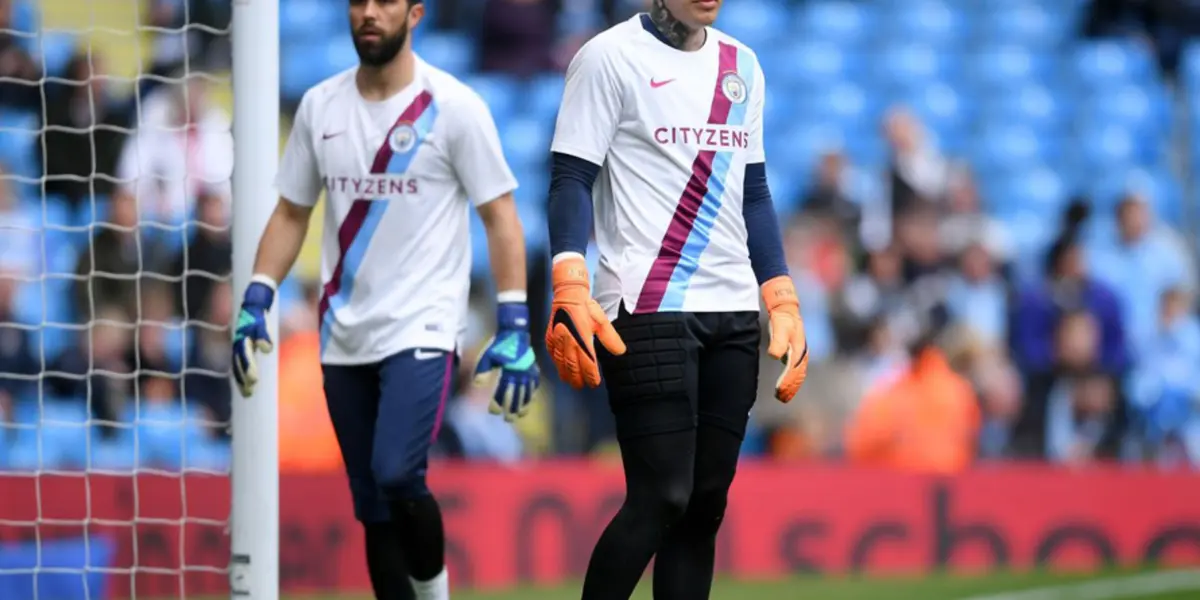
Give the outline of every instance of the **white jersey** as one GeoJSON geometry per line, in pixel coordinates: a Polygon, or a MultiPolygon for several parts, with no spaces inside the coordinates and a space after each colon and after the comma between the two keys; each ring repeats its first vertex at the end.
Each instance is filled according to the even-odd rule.
{"type": "Polygon", "coordinates": [[[277,184],[281,196],[298,205],[314,206],[322,189],[326,192],[325,224],[322,243],[320,321],[321,357],[324,364],[367,364],[407,349],[424,348],[454,351],[466,325],[471,254],[468,198],[477,206],[515,190],[517,183],[503,156],[499,136],[488,107],[478,95],[454,77],[417,59],[414,83],[388,100],[372,103],[361,98],[355,83],[356,67],[324,81],[304,94],[281,164],[277,184]]]}
{"type": "Polygon", "coordinates": [[[603,166],[593,191],[596,241],[601,254],[599,271],[595,276],[595,298],[613,318],[622,303],[634,313],[665,311],[707,312],[759,310],[758,286],[749,257],[746,226],[742,214],[745,165],[765,161],[762,142],[763,76],[754,53],[731,37],[709,27],[703,48],[689,53],[667,46],[636,16],[599,34],[583,46],[570,64],[551,150],[603,166]]]}

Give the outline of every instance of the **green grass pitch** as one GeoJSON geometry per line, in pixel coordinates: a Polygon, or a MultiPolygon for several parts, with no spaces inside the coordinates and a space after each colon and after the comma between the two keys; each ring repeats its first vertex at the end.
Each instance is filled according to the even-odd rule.
{"type": "MultiPolygon", "coordinates": [[[[1016,574],[997,574],[975,577],[874,578],[870,579],[804,578],[765,582],[717,581],[711,596],[713,600],[1065,600],[1192,600],[1200,598],[1200,571],[1159,571],[1097,575],[1069,575],[1038,573],[1016,574]]],[[[501,593],[454,592],[453,600],[570,600],[580,598],[577,584],[553,589],[533,588],[501,593]]],[[[319,595],[315,596],[290,596],[284,600],[371,600],[365,595],[319,595]]],[[[651,600],[649,585],[644,583],[634,596],[634,600],[651,600]]]]}

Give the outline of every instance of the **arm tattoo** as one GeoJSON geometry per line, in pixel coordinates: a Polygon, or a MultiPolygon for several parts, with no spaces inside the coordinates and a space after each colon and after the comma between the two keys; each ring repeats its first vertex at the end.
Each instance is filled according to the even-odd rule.
{"type": "Polygon", "coordinates": [[[692,32],[686,25],[671,15],[665,4],[664,0],[653,0],[649,13],[651,20],[672,46],[682,50],[692,32]]]}

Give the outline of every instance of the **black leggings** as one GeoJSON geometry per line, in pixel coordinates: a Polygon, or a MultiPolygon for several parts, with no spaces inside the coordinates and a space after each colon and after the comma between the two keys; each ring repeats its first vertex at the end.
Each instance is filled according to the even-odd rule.
{"type": "Polygon", "coordinates": [[[654,597],[659,600],[701,600],[709,597],[714,569],[716,537],[725,512],[728,491],[733,480],[748,415],[757,387],[759,330],[756,314],[748,313],[622,315],[614,322],[629,348],[622,357],[600,354],[616,421],[626,481],[626,500],[599,540],[589,563],[582,596],[584,600],[627,600],[634,591],[651,558],[657,555],[654,570],[654,597]]]}

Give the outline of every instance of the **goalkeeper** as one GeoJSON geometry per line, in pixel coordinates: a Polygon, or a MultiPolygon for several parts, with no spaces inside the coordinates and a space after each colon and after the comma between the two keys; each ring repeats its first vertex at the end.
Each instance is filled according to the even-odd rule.
{"type": "Polygon", "coordinates": [[[319,310],[322,370],[327,404],[348,473],[356,517],[365,525],[367,567],[378,600],[444,600],[449,597],[442,515],[426,484],[427,455],[439,429],[455,375],[459,341],[466,327],[470,267],[469,198],[473,200],[486,228],[498,298],[498,332],[477,366],[477,375],[500,371],[492,409],[510,419],[524,414],[539,379],[530,344],[526,303],[524,237],[512,195],[517,184],[504,158],[495,124],[483,100],[457,79],[414,56],[408,34],[425,14],[420,0],[362,0],[349,3],[350,22],[361,65],[318,84],[303,97],[281,162],[278,183],[281,197],[259,244],[253,280],[246,291],[233,342],[233,373],[244,395],[251,395],[258,376],[254,353],[272,349],[263,315],[272,308],[277,282],[290,271],[302,244],[311,212],[323,188],[326,195],[321,273],[324,284],[319,310]]]}
{"type": "Polygon", "coordinates": [[[707,599],[711,588],[716,540],[757,386],[760,296],[770,314],[770,355],[785,362],[774,393],[780,401],[790,401],[804,382],[808,353],[797,297],[783,258],[781,236],[766,180],[762,124],[765,82],[753,51],[713,28],[721,0],[654,0],[650,10],[595,36],[578,52],[569,67],[552,145],[553,167],[549,209],[554,297],[546,344],[562,378],[575,387],[599,385],[603,370],[625,470],[626,500],[597,543],[588,567],[582,595],[585,600],[629,599],[651,558],[656,555],[653,580],[655,598],[707,599]],[[600,259],[593,300],[584,254],[594,225],[600,259]]]}

